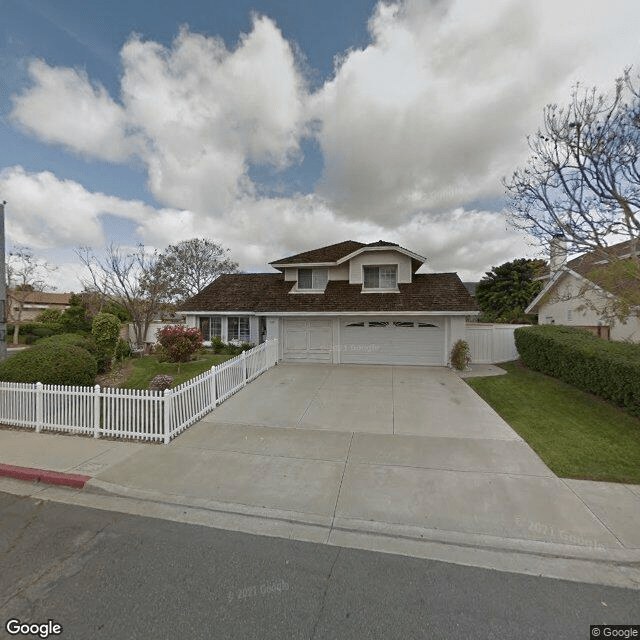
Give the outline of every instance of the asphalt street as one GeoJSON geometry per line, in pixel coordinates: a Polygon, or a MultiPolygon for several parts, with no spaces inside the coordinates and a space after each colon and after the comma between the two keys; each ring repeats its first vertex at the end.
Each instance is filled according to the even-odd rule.
{"type": "Polygon", "coordinates": [[[474,638],[491,639],[588,639],[590,624],[640,624],[640,591],[630,590],[507,573],[421,559],[227,531],[176,522],[117,513],[0,493],[0,619],[3,637],[26,637],[8,634],[6,621],[59,624],[63,632],[51,638],[90,639],[205,639],[229,638],[265,640],[474,638]]]}

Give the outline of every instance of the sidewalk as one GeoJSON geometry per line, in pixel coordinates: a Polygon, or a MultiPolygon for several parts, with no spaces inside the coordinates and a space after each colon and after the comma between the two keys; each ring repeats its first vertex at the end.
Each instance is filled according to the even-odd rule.
{"type": "MultiPolygon", "coordinates": [[[[484,472],[478,468],[479,455],[438,465],[444,450],[420,451],[417,437],[213,424],[204,420],[167,445],[126,443],[91,438],[0,429],[0,463],[89,477],[83,489],[0,477],[0,490],[44,499],[258,534],[401,554],[499,570],[640,589],[640,486],[564,480],[531,466],[533,476],[506,466],[503,474],[484,472]],[[399,464],[395,458],[401,454],[415,460],[399,464]]],[[[506,465],[516,464],[518,442],[503,443],[506,465]]],[[[439,439],[422,439],[435,448],[439,439]]]]}

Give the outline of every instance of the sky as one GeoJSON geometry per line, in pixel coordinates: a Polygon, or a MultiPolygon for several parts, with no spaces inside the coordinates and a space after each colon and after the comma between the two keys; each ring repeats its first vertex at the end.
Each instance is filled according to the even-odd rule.
{"type": "Polygon", "coordinates": [[[75,250],[89,245],[99,256],[109,244],[157,249],[194,237],[205,237],[226,247],[244,272],[269,271],[268,263],[284,256],[346,240],[395,242],[427,258],[422,272],[456,271],[463,280],[477,280],[492,267],[518,257],[539,255],[539,249],[507,223],[502,180],[527,161],[527,137],[540,127],[544,106],[567,103],[575,83],[608,91],[627,66],[640,70],[640,2],[633,0],[495,0],[436,0],[376,1],[223,0],[0,0],[0,199],[6,200],[7,248],[27,247],[57,269],[49,275],[49,285],[60,291],[81,291],[83,271],[75,250]]]}

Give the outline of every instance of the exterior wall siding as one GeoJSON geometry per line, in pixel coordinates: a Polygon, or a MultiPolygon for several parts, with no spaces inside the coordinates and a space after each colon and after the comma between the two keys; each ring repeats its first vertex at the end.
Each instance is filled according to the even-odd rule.
{"type": "Polygon", "coordinates": [[[603,305],[605,294],[600,294],[595,290],[582,291],[580,283],[574,277],[566,276],[560,280],[547,300],[538,305],[538,324],[554,324],[566,326],[580,327],[585,326],[594,327],[600,325],[610,326],[610,340],[640,342],[640,319],[636,317],[630,317],[625,321],[604,319],[591,308],[579,308],[584,305],[583,298],[587,300],[590,305],[597,307],[603,305]],[[577,296],[582,293],[581,299],[577,296]]]}
{"type": "Polygon", "coordinates": [[[362,270],[363,265],[373,265],[398,264],[398,283],[409,283],[412,281],[411,262],[411,258],[403,254],[393,251],[372,251],[370,252],[365,252],[353,258],[349,262],[349,280],[350,284],[362,284],[363,281],[362,270]]]}

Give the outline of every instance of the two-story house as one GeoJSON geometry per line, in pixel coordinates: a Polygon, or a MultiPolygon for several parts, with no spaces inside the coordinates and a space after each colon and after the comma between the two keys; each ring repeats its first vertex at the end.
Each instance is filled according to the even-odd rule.
{"type": "Polygon", "coordinates": [[[465,338],[465,316],[477,314],[476,303],[455,273],[416,274],[427,259],[394,243],[381,241],[369,244],[346,241],[270,262],[276,272],[222,275],[204,290],[184,303],[179,310],[186,314],[188,326],[200,327],[206,343],[219,336],[223,342],[240,341],[258,343],[270,338],[279,338],[281,360],[293,362],[436,365],[447,365],[451,348],[456,340],[465,338]]]}

